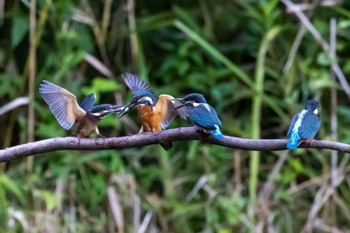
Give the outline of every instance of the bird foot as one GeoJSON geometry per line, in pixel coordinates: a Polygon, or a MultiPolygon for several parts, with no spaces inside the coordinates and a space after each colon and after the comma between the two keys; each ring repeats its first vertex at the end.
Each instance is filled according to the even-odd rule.
{"type": "Polygon", "coordinates": [[[315,140],[314,138],[311,138],[304,140],[304,143],[309,144],[315,140]]]}

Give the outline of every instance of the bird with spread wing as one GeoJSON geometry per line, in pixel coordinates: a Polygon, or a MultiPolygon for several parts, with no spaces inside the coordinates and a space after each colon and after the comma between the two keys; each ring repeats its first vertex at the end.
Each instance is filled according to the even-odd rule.
{"type": "Polygon", "coordinates": [[[94,105],[95,99],[95,95],[93,94],[86,96],[80,106],[77,102],[76,96],[70,92],[65,89],[54,84],[46,80],[44,80],[40,85],[39,91],[41,95],[45,101],[48,105],[51,111],[62,128],[69,130],[76,123],[76,128],[75,133],[80,140],[80,137],[87,137],[94,132],[101,137],[103,137],[100,133],[97,127],[97,123],[106,116],[111,113],[120,111],[122,108],[122,106],[107,104],[94,105]]]}
{"type": "MultiPolygon", "coordinates": [[[[148,132],[159,131],[163,129],[167,128],[174,118],[174,117],[178,115],[184,119],[187,117],[186,112],[181,109],[175,110],[178,104],[171,101],[174,97],[170,95],[165,94],[161,94],[158,98],[154,92],[147,83],[142,80],[137,76],[129,73],[121,75],[125,83],[130,89],[134,95],[128,104],[124,106],[121,110],[119,114],[119,118],[121,117],[133,108],[137,107],[137,112],[138,118],[141,123],[141,128],[139,133],[148,132]]],[[[165,150],[169,150],[172,146],[170,142],[164,142],[161,144],[165,150]]]]}

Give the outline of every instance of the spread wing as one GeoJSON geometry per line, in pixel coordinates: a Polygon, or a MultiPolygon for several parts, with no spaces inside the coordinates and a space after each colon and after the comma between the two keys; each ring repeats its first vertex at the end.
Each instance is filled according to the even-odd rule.
{"type": "Polygon", "coordinates": [[[76,120],[80,120],[86,113],[78,104],[75,96],[71,93],[65,89],[58,86],[46,80],[43,80],[43,83],[40,84],[39,92],[47,104],[48,104],[51,111],[54,115],[58,122],[63,128],[67,130],[72,127],[76,120]]]}
{"type": "Polygon", "coordinates": [[[292,130],[293,129],[295,124],[298,119],[298,117],[300,113],[298,113],[294,115],[291,122],[290,127],[287,133],[288,136],[291,134],[292,130]]]}
{"type": "Polygon", "coordinates": [[[321,125],[321,121],[319,116],[315,114],[311,113],[311,114],[306,115],[303,119],[301,126],[299,128],[299,134],[302,139],[306,139],[313,138],[315,135],[319,130],[321,125]]]}
{"type": "Polygon", "coordinates": [[[95,94],[90,94],[84,98],[80,105],[80,106],[83,110],[88,111],[92,109],[96,98],[95,94]]]}
{"type": "Polygon", "coordinates": [[[154,99],[156,99],[156,96],[154,92],[147,83],[142,80],[137,76],[130,73],[126,73],[122,75],[122,77],[126,85],[130,88],[134,95],[139,95],[145,93],[149,93],[149,94],[154,96],[154,99]]]}
{"type": "Polygon", "coordinates": [[[181,104],[177,103],[173,103],[171,100],[175,97],[168,95],[163,94],[159,96],[157,103],[154,107],[154,111],[156,111],[159,115],[159,121],[160,119],[162,129],[164,129],[168,127],[174,118],[175,116],[179,115],[183,118],[186,119],[187,116],[184,110],[180,110],[183,108],[177,109],[180,111],[174,110],[173,109],[181,104]]]}
{"type": "Polygon", "coordinates": [[[193,123],[198,125],[206,129],[211,130],[215,130],[216,128],[215,124],[216,125],[220,127],[221,126],[221,122],[216,112],[210,105],[206,104],[202,104],[198,106],[193,108],[189,111],[189,117],[193,123]]]}

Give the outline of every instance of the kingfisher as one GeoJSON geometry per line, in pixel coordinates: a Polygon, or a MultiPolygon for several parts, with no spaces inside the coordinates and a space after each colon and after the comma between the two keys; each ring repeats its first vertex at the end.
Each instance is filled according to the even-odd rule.
{"type": "Polygon", "coordinates": [[[300,112],[294,115],[289,129],[287,135],[290,137],[287,146],[287,148],[291,150],[295,150],[301,142],[306,141],[304,142],[310,143],[313,139],[316,134],[319,130],[321,125],[321,122],[319,114],[319,103],[315,100],[308,100],[305,105],[305,108],[300,112]]]}
{"type": "Polygon", "coordinates": [[[80,106],[77,102],[75,95],[65,89],[54,84],[44,79],[40,85],[39,92],[45,101],[48,105],[51,111],[62,128],[68,130],[76,123],[75,135],[77,135],[80,141],[80,137],[87,137],[94,132],[99,136],[103,137],[100,133],[97,127],[97,123],[103,118],[109,114],[113,112],[118,112],[123,107],[118,105],[106,104],[94,105],[96,97],[94,94],[90,94],[84,98],[80,106]]]}
{"type": "MultiPolygon", "coordinates": [[[[130,110],[137,106],[137,112],[138,118],[141,123],[141,128],[139,132],[140,133],[158,131],[167,128],[174,118],[174,117],[178,115],[183,118],[186,118],[186,113],[182,110],[174,110],[179,105],[170,101],[175,98],[170,95],[164,94],[160,94],[158,98],[154,92],[147,83],[142,80],[137,76],[130,73],[126,73],[122,75],[122,77],[124,82],[132,92],[134,95],[128,104],[125,105],[119,113],[118,116],[120,118],[126,114],[130,110]]],[[[160,144],[167,150],[173,146],[170,142],[165,142],[160,144]]]]}
{"type": "Polygon", "coordinates": [[[181,108],[185,108],[186,114],[193,123],[198,130],[208,134],[212,134],[216,139],[222,139],[223,135],[221,132],[220,128],[222,124],[214,108],[208,104],[205,98],[202,94],[196,93],[191,93],[182,98],[177,98],[172,102],[177,101],[181,103],[180,107],[179,105],[176,109],[181,108]]]}

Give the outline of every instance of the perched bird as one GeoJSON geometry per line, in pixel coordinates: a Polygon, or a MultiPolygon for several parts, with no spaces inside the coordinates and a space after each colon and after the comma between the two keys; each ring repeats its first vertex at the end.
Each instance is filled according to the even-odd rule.
{"type": "Polygon", "coordinates": [[[294,115],[289,129],[287,135],[290,137],[287,146],[288,149],[293,150],[297,148],[302,141],[311,142],[316,134],[320,128],[321,122],[319,114],[319,106],[317,100],[308,100],[306,103],[305,108],[300,112],[294,115]]]}
{"type": "MultiPolygon", "coordinates": [[[[139,133],[157,131],[167,128],[170,123],[171,123],[175,116],[179,115],[183,118],[186,118],[185,112],[181,110],[173,110],[177,107],[176,103],[172,103],[171,100],[175,98],[169,95],[161,94],[158,98],[154,92],[149,86],[149,85],[135,75],[128,73],[121,75],[126,85],[130,88],[134,95],[130,102],[126,105],[122,109],[119,114],[119,119],[125,114],[132,109],[137,106],[137,110],[138,118],[141,123],[141,128],[139,133]]],[[[161,144],[166,151],[172,147],[171,143],[165,142],[161,144]]]]}
{"type": "Polygon", "coordinates": [[[206,133],[210,133],[217,139],[222,139],[223,135],[221,132],[220,128],[222,124],[216,112],[207,102],[203,95],[198,93],[192,93],[182,98],[178,98],[174,101],[178,101],[182,104],[176,108],[185,108],[188,116],[194,124],[200,131],[204,131],[206,133]]]}
{"type": "Polygon", "coordinates": [[[96,98],[94,94],[91,94],[85,97],[80,106],[77,104],[76,96],[71,93],[65,89],[58,86],[46,80],[44,80],[40,85],[39,91],[41,95],[47,104],[60,125],[65,129],[68,130],[76,123],[77,123],[75,134],[76,134],[80,140],[80,137],[87,137],[94,132],[101,137],[103,137],[100,133],[97,127],[97,123],[103,118],[112,112],[116,112],[120,110],[122,106],[107,104],[94,105],[95,98],[96,98]]]}

